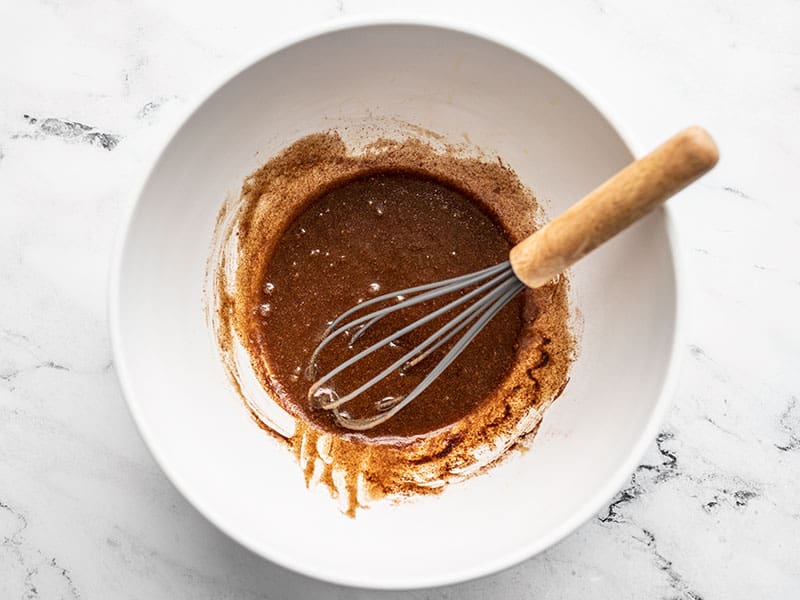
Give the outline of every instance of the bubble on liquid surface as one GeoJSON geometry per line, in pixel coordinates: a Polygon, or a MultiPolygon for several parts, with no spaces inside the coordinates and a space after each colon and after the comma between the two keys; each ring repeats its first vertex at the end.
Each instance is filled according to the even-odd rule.
{"type": "Polygon", "coordinates": [[[264,303],[259,306],[259,313],[263,316],[267,316],[271,313],[272,307],[270,303],[264,303]]]}
{"type": "Polygon", "coordinates": [[[299,379],[302,372],[302,368],[300,366],[296,366],[289,378],[292,382],[297,382],[299,379]]]}
{"type": "Polygon", "coordinates": [[[369,284],[369,291],[373,293],[377,293],[381,288],[380,284],[376,282],[374,282],[369,284]]]}
{"type": "Polygon", "coordinates": [[[275,287],[273,283],[269,282],[267,282],[264,287],[264,289],[265,293],[270,294],[274,291],[275,287]]]}

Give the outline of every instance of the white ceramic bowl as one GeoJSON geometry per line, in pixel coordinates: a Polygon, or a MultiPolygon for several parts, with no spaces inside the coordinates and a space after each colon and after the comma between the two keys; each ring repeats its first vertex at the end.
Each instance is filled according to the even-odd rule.
{"type": "Polygon", "coordinates": [[[498,152],[555,215],[632,159],[632,151],[606,116],[569,82],[534,58],[484,37],[427,24],[350,22],[310,33],[269,52],[228,79],[196,107],[171,138],[147,177],[118,248],[111,279],[110,318],[116,369],[136,423],[159,464],[190,502],[231,537],[268,559],[304,574],[338,583],[377,588],[409,588],[454,583],[500,570],[546,549],[597,513],[628,477],[653,437],[668,400],[677,326],[677,284],[667,213],[658,211],[580,263],[572,274],[574,303],[583,319],[579,353],[566,392],[547,413],[531,451],[511,458],[485,474],[451,487],[443,494],[393,506],[377,505],[352,519],[342,516],[325,490],[306,490],[300,470],[288,452],[256,427],[229,384],[203,315],[204,272],[217,212],[226,195],[237,193],[245,176],[289,142],[342,120],[386,114],[460,139],[465,132],[473,143],[498,152]]]}

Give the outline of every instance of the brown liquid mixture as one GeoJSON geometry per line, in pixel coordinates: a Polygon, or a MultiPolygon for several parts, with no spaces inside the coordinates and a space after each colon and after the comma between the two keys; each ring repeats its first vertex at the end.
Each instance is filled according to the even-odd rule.
{"type": "MultiPolygon", "coordinates": [[[[468,273],[505,261],[511,245],[504,230],[471,199],[453,187],[420,173],[371,173],[340,184],[315,199],[296,217],[275,246],[263,277],[265,284],[255,312],[260,323],[254,334],[272,373],[274,386],[287,408],[329,431],[348,431],[340,427],[329,410],[312,409],[306,397],[310,383],[304,375],[312,353],[329,322],[355,304],[381,294],[468,273]]],[[[492,395],[513,364],[522,324],[522,295],[497,314],[448,369],[419,396],[389,421],[362,433],[369,437],[406,437],[430,432],[459,420],[492,395]]],[[[344,396],[416,346],[461,310],[462,306],[363,359],[333,379],[328,386],[344,396]]],[[[325,349],[318,360],[318,375],[326,373],[358,351],[458,297],[452,295],[393,313],[370,329],[352,350],[348,348],[348,336],[342,335],[325,349]]],[[[359,417],[375,414],[374,403],[383,397],[410,392],[451,347],[451,342],[403,374],[394,373],[345,406],[349,414],[359,417]]]]}
{"type": "MultiPolygon", "coordinates": [[[[430,388],[385,425],[363,434],[340,429],[327,411],[310,409],[304,369],[328,322],[362,298],[470,272],[506,260],[509,247],[536,230],[537,202],[531,193],[499,158],[476,154],[473,149],[443,144],[440,137],[414,127],[401,140],[376,137],[349,147],[337,130],[309,135],[288,146],[245,179],[240,196],[227,199],[219,214],[209,266],[209,319],[232,384],[260,426],[285,443],[297,459],[307,485],[324,484],[347,515],[379,498],[439,493],[447,484],[480,472],[534,433],[547,406],[565,389],[575,342],[568,327],[567,278],[534,290],[523,290],[430,388]],[[272,418],[275,401],[288,411],[292,426],[272,418]],[[251,374],[260,385],[266,398],[250,387],[251,374]]],[[[333,387],[346,392],[401,351],[394,347],[333,381],[333,387]]],[[[433,355],[403,377],[389,381],[374,395],[405,393],[438,361],[433,355]]],[[[342,342],[320,355],[318,375],[352,354],[342,342]]],[[[360,349],[400,324],[389,319],[356,344],[360,349]]],[[[397,317],[406,324],[436,305],[428,304],[397,317]]],[[[366,399],[345,407],[356,417],[369,408],[366,399]]],[[[398,341],[405,347],[417,342],[426,332],[398,341]]],[[[269,471],[252,475],[269,478],[269,471]]]]}

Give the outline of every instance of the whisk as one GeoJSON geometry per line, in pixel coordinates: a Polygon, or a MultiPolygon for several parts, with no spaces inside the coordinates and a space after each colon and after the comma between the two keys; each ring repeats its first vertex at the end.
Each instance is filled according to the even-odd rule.
{"type": "Polygon", "coordinates": [[[661,203],[710,170],[718,161],[718,149],[706,130],[695,126],[681,131],[649,154],[627,166],[566,211],[512,248],[506,262],[472,273],[384,294],[356,305],[338,316],[328,327],[322,340],[312,354],[305,376],[313,381],[307,394],[312,406],[332,411],[341,427],[358,431],[368,430],[392,418],[422,393],[458,356],[500,310],[527,286],[534,288],[548,283],[579,259],[647,214],[661,203]],[[474,288],[441,307],[363,349],[317,379],[317,362],[320,355],[332,340],[347,332],[353,332],[348,344],[352,347],[372,325],[392,313],[470,288],[474,288]],[[464,305],[468,305],[427,338],[354,390],[344,394],[338,393],[326,385],[337,375],[371,354],[418,328],[464,305]],[[463,331],[461,336],[426,376],[409,393],[387,396],[375,402],[375,415],[355,418],[341,408],[396,370],[406,370],[419,363],[463,331]]]}

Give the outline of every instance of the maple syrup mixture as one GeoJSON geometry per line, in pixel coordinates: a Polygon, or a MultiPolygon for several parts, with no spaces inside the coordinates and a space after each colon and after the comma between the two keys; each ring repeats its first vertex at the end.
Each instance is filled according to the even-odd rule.
{"type": "MultiPolygon", "coordinates": [[[[472,199],[448,185],[417,173],[370,173],[342,183],[313,201],[291,224],[274,249],[264,275],[265,285],[255,308],[252,333],[273,374],[273,386],[296,413],[329,431],[341,430],[330,411],[311,408],[306,397],[310,382],[303,374],[327,325],[337,316],[357,303],[384,293],[469,273],[507,260],[511,246],[504,231],[472,199]]],[[[500,312],[454,362],[423,393],[390,420],[363,433],[370,437],[426,434],[461,419],[492,394],[512,366],[522,325],[522,297],[500,312]]],[[[370,355],[335,377],[329,387],[343,395],[355,389],[412,349],[458,313],[453,311],[370,355]]],[[[448,344],[404,373],[395,372],[346,405],[347,412],[357,417],[375,414],[375,402],[385,397],[408,393],[444,355],[453,344],[448,344]]],[[[354,348],[357,352],[453,300],[453,295],[390,314],[368,331],[354,348]]],[[[348,346],[349,336],[342,335],[325,348],[316,364],[320,376],[355,354],[348,346]]]]}
{"type": "MultiPolygon", "coordinates": [[[[381,294],[472,272],[507,260],[509,248],[536,229],[537,204],[533,196],[501,161],[463,156],[457,147],[436,148],[421,139],[379,140],[352,153],[335,131],[299,139],[245,180],[240,198],[223,206],[218,223],[213,279],[212,318],[223,358],[235,385],[260,424],[286,442],[299,460],[308,483],[326,484],[348,514],[378,498],[436,492],[448,483],[477,472],[498,459],[537,428],[543,411],[563,391],[575,350],[568,324],[567,279],[522,293],[497,314],[449,368],[394,418],[370,430],[355,433],[338,425],[330,411],[312,407],[307,397],[310,382],[304,371],[331,320],[352,306],[381,294]],[[267,394],[295,419],[294,432],[277,431],[240,385],[244,368],[251,369],[267,394]],[[246,349],[249,365],[236,358],[237,343],[246,349]]],[[[317,375],[322,375],[362,349],[455,298],[450,296],[397,312],[372,327],[354,349],[348,347],[349,336],[340,336],[319,355],[317,375]]],[[[431,334],[464,307],[405,336],[335,377],[328,385],[341,395],[353,390],[431,334]]],[[[376,399],[410,392],[448,350],[449,343],[413,368],[389,377],[344,407],[352,417],[372,416],[376,399]]]]}

